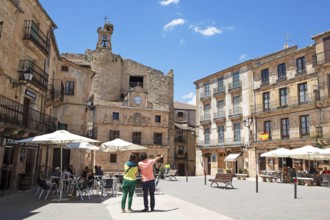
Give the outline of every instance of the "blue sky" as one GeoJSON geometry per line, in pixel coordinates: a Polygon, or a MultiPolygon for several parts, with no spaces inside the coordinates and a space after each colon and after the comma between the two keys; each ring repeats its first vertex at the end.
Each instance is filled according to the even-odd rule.
{"type": "Polygon", "coordinates": [[[126,59],[130,59],[166,73],[173,68],[175,78],[174,99],[179,102],[194,103],[196,89],[193,82],[206,76],[244,61],[283,49],[285,43],[303,48],[313,43],[310,36],[330,30],[330,20],[328,16],[330,1],[326,0],[303,1],[297,0],[159,0],[39,0],[58,27],[55,32],[60,53],[84,53],[86,49],[96,49],[97,35],[96,29],[104,25],[104,17],[108,17],[110,21],[114,26],[114,32],[112,36],[112,51],[126,59]]]}

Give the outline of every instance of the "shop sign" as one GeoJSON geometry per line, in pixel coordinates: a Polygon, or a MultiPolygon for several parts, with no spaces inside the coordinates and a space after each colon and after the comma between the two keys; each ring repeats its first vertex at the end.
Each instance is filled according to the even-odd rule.
{"type": "Polygon", "coordinates": [[[25,90],[25,95],[28,96],[33,99],[36,99],[37,97],[36,93],[35,93],[32,91],[28,89],[25,90]]]}
{"type": "Polygon", "coordinates": [[[4,139],[3,145],[10,146],[18,145],[21,146],[37,147],[38,147],[38,144],[34,143],[28,143],[16,142],[19,141],[15,139],[5,138],[4,139]]]}

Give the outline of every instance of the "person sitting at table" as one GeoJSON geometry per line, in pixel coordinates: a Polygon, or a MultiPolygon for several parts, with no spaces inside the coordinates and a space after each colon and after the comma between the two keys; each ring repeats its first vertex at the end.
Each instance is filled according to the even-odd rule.
{"type": "Polygon", "coordinates": [[[71,175],[75,175],[75,170],[72,164],[70,166],[69,164],[68,172],[72,173],[71,174],[71,175]]]}
{"type": "Polygon", "coordinates": [[[94,166],[96,167],[95,171],[95,175],[97,175],[102,176],[103,174],[103,172],[101,166],[94,166]]]}
{"type": "Polygon", "coordinates": [[[131,208],[136,184],[136,178],[138,171],[138,166],[136,163],[136,156],[135,154],[131,154],[129,159],[124,165],[124,170],[125,170],[123,178],[122,187],[122,192],[123,190],[121,204],[121,209],[123,213],[125,212],[125,208],[127,196],[128,196],[128,212],[134,212],[131,208]]]}

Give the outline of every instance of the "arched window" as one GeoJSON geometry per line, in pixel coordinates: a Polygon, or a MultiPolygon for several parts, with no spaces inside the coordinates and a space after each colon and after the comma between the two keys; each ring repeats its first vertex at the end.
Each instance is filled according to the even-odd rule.
{"type": "Polygon", "coordinates": [[[102,47],[107,47],[107,36],[103,35],[102,38],[102,47]]]}

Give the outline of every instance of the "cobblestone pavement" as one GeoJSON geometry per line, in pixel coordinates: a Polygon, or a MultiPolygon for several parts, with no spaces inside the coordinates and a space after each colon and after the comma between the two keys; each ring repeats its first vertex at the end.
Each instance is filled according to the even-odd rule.
{"type": "MultiPolygon", "coordinates": [[[[187,183],[185,177],[178,177],[178,181],[161,180],[158,185],[160,189],[156,196],[156,203],[155,212],[142,213],[138,211],[143,209],[143,201],[142,197],[138,195],[134,197],[133,204],[133,208],[137,212],[129,213],[121,213],[120,204],[120,195],[116,197],[106,197],[96,196],[90,199],[86,199],[82,201],[78,198],[66,198],[59,202],[54,194],[48,201],[38,199],[34,197],[35,189],[22,192],[0,192],[6,195],[0,196],[0,219],[8,220],[25,219],[31,220],[44,219],[77,219],[82,220],[101,219],[122,219],[126,220],[139,218],[156,219],[158,220],[175,218],[177,220],[195,220],[221,219],[225,220],[234,219],[254,220],[265,219],[307,220],[312,219],[324,220],[329,219],[330,212],[329,208],[330,194],[330,188],[315,186],[298,186],[297,191],[297,198],[294,199],[294,184],[272,183],[259,182],[258,193],[256,193],[256,183],[254,179],[242,180],[233,179],[234,189],[227,189],[210,187],[209,182],[202,177],[189,177],[187,183]]],[[[212,178],[208,175],[207,179],[212,178]]]]}

